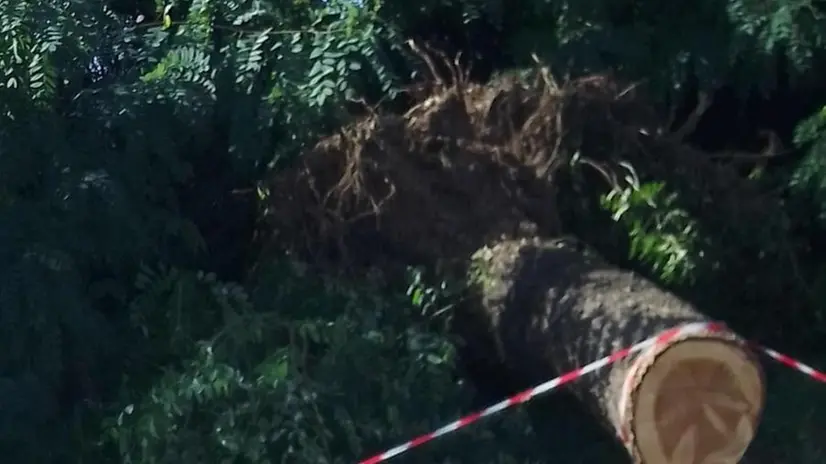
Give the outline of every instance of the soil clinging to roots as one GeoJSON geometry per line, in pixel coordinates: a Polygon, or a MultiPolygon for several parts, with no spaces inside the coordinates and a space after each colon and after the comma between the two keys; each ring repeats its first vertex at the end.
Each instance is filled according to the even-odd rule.
{"type": "MultiPolygon", "coordinates": [[[[555,181],[576,163],[589,165],[608,188],[621,172],[622,161],[658,166],[649,170],[670,174],[682,171],[684,178],[705,180],[697,189],[709,189],[709,170],[691,150],[658,134],[657,114],[643,100],[635,88],[606,75],[594,75],[559,84],[541,67],[530,79],[512,77],[481,85],[460,82],[440,88],[404,114],[372,114],[316,144],[295,167],[275,173],[269,182],[268,227],[274,234],[272,241],[307,259],[382,266],[393,264],[453,265],[466,262],[473,252],[491,241],[510,238],[558,236],[565,231],[559,217],[560,182],[555,181]]],[[[717,183],[731,188],[733,179],[726,181],[717,183]]]]}

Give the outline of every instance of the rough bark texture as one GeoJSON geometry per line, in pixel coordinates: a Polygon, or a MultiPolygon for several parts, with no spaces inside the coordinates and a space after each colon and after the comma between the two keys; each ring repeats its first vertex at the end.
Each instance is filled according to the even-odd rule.
{"type": "MultiPolygon", "coordinates": [[[[469,279],[477,295],[482,317],[492,331],[500,360],[511,369],[532,378],[545,377],[569,371],[677,326],[697,322],[709,322],[708,318],[684,301],[634,273],[612,267],[574,240],[535,240],[503,241],[474,254],[469,279]]],[[[571,387],[573,392],[592,409],[597,417],[618,434],[630,434],[625,443],[635,461],[662,464],[666,462],[650,462],[634,448],[634,430],[621,430],[634,418],[629,416],[629,409],[620,412],[620,398],[632,391],[632,403],[640,389],[641,379],[665,351],[661,348],[638,357],[632,356],[579,380],[571,387]]],[[[738,404],[748,410],[749,426],[756,425],[762,405],[762,374],[745,346],[734,335],[723,332],[702,335],[688,351],[689,355],[705,343],[724,347],[709,350],[709,359],[715,351],[730,357],[743,353],[743,364],[755,368],[744,376],[757,387],[750,387],[751,403],[740,398],[719,400],[738,404]]],[[[670,463],[738,462],[723,457],[695,456],[698,432],[680,432],[667,444],[661,444],[670,463]]],[[[678,380],[664,368],[661,375],[652,376],[667,385],[684,384],[692,378],[691,369],[682,368],[680,374],[688,379],[678,380]]],[[[705,382],[722,383],[721,389],[738,390],[736,379],[724,372],[705,382]]],[[[671,410],[683,408],[681,396],[671,394],[671,410]]],[[[722,443],[709,445],[719,455],[734,445],[722,443]]],[[[707,386],[688,387],[703,394],[707,386]]],[[[743,418],[734,418],[734,430],[743,418]]],[[[716,423],[706,427],[721,429],[716,423]]],[[[736,438],[722,438],[734,443],[736,438]]],[[[717,413],[708,421],[715,422],[717,413]]],[[[740,432],[731,430],[732,436],[740,432]]]]}

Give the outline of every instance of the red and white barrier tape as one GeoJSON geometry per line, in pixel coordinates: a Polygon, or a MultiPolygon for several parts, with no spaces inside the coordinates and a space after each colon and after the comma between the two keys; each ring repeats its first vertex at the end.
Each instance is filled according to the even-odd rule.
{"type": "Polygon", "coordinates": [[[768,348],[760,346],[756,346],[755,348],[763,352],[768,356],[782,364],[795,370],[817,381],[826,383],[826,373],[817,370],[807,365],[787,356],[768,348]]]}
{"type": "MultiPolygon", "coordinates": [[[[553,379],[514,395],[482,410],[465,416],[433,431],[415,438],[379,454],[359,462],[359,464],[375,464],[383,462],[444,435],[454,432],[471,424],[485,417],[493,415],[518,404],[524,403],[540,395],[551,391],[576,380],[585,375],[614,363],[632,354],[652,346],[667,342],[675,337],[719,330],[724,326],[716,323],[692,323],[668,330],[655,337],[650,338],[553,379]]],[[[773,350],[760,346],[755,347],[775,360],[808,376],[818,381],[826,383],[826,374],[773,350]]]]}

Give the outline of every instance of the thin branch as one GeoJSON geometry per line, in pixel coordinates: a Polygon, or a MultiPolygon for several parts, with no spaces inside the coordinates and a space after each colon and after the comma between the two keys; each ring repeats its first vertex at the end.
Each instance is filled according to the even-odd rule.
{"type": "Polygon", "coordinates": [[[687,136],[695,131],[697,125],[705,112],[710,106],[713,99],[705,92],[698,92],[698,104],[680,128],[668,135],[669,139],[675,142],[682,142],[685,138],[687,136]]]}

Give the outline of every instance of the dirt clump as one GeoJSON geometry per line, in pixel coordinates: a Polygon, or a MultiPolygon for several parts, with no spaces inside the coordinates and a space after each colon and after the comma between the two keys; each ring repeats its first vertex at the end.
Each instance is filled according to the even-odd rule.
{"type": "Polygon", "coordinates": [[[278,245],[315,258],[328,257],[368,263],[387,259],[428,264],[464,261],[472,252],[492,240],[525,236],[555,236],[563,231],[557,215],[555,172],[570,163],[572,155],[583,150],[605,159],[635,149],[642,129],[654,120],[648,107],[640,103],[632,87],[623,87],[606,75],[591,76],[559,85],[540,69],[532,82],[517,78],[505,79],[486,85],[454,85],[440,89],[402,115],[375,113],[323,140],[305,154],[297,166],[276,173],[269,183],[270,200],[267,219],[278,245]]]}
{"type": "Polygon", "coordinates": [[[473,252],[494,240],[558,236],[567,230],[560,222],[560,197],[573,195],[557,181],[576,165],[590,165],[590,173],[607,181],[593,191],[605,190],[627,173],[621,165],[645,166],[654,178],[674,178],[703,197],[711,192],[720,200],[722,194],[709,187],[712,183],[730,191],[738,179],[681,144],[661,135],[657,114],[634,87],[603,73],[557,83],[546,69],[538,68],[527,77],[509,76],[481,85],[458,81],[438,88],[404,114],[371,114],[310,148],[295,166],[274,173],[267,186],[269,193],[266,220],[271,242],[306,259],[344,264],[386,266],[390,264],[464,264],[473,252]]]}

